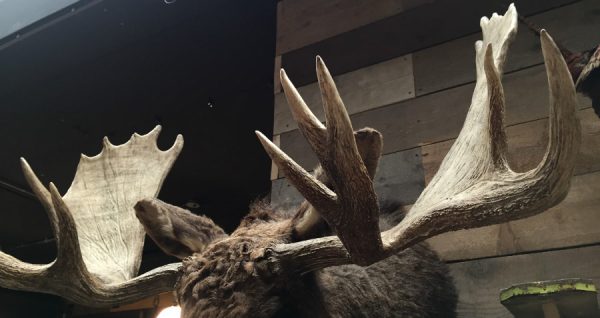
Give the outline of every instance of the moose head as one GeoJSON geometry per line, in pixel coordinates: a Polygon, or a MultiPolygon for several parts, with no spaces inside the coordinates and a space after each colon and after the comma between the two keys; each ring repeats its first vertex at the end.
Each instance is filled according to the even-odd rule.
{"type": "Polygon", "coordinates": [[[501,77],[508,46],[516,34],[517,10],[511,5],[506,14],[481,19],[483,40],[475,43],[477,78],[471,105],[462,130],[435,176],[410,210],[390,224],[391,214],[380,207],[373,183],[383,143],[382,136],[374,129],[366,128],[355,131],[331,76],[323,61],[317,57],[316,68],[327,121],[323,125],[311,112],[283,70],[281,74],[282,86],[298,126],[319,159],[320,165],[313,174],[307,172],[258,131],[258,136],[267,153],[306,200],[295,211],[279,211],[263,203],[255,204],[236,230],[229,235],[209,219],[155,199],[162,183],[184,143],[180,135],[170,150],[161,151],[155,146],[159,127],[143,137],[136,134],[124,145],[114,146],[106,139],[101,153],[95,157],[82,157],[71,187],[63,197],[52,183],[46,190],[24,159],[22,165],[26,179],[48,213],[56,238],[58,253],[56,260],[48,265],[29,264],[0,252],[0,287],[56,294],[83,305],[105,306],[129,302],[174,289],[184,317],[261,317],[301,315],[332,316],[382,316],[441,317],[454,315],[456,296],[446,267],[423,241],[444,232],[479,227],[532,216],[560,202],[568,191],[580,137],[574,85],[560,51],[545,30],[540,33],[550,92],[549,145],[543,160],[536,168],[524,173],[512,172],[506,159],[507,143],[504,128],[504,98],[501,77]],[[182,259],[181,263],[165,265],[137,277],[145,231],[166,252],[182,259]]]}

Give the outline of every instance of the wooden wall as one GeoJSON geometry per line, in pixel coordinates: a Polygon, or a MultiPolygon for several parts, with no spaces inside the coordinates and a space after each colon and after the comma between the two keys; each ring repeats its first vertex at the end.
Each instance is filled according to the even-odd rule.
{"type": "MultiPolygon", "coordinates": [[[[414,202],[433,175],[458,134],[466,115],[475,80],[473,43],[480,38],[479,18],[495,11],[504,12],[510,1],[443,0],[342,0],[330,1],[308,0],[283,0],[278,3],[276,70],[283,66],[317,117],[324,119],[314,72],[314,56],[321,55],[334,75],[355,127],[371,126],[384,134],[384,152],[376,179],[376,189],[381,197],[394,197],[409,205],[414,202]]],[[[449,233],[430,239],[431,246],[448,262],[460,293],[459,310],[461,317],[512,317],[499,302],[499,290],[516,283],[570,277],[592,278],[600,287],[600,150],[600,119],[593,114],[589,100],[580,96],[580,115],[583,137],[571,191],[562,203],[546,212],[531,218],[483,228],[449,233]]],[[[548,94],[545,71],[538,38],[521,24],[518,36],[510,51],[503,83],[507,99],[507,121],[511,164],[515,170],[522,171],[534,167],[542,158],[547,138],[548,94]]],[[[515,1],[518,11],[549,31],[554,38],[573,50],[589,49],[600,42],[600,2],[596,0],[559,0],[537,1],[515,1]]],[[[312,169],[317,162],[291,117],[276,74],[275,79],[274,141],[295,160],[306,168],[312,169]]],[[[274,167],[272,171],[272,203],[292,207],[303,199],[274,167]]]]}

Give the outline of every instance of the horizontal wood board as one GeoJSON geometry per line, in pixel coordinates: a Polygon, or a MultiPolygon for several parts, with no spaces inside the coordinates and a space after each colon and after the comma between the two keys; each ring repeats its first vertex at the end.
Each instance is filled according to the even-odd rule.
{"type": "MultiPolygon", "coordinates": [[[[482,37],[480,32],[413,53],[415,87],[417,96],[423,95],[475,81],[475,53],[473,44],[482,37]]],[[[540,27],[546,29],[555,40],[574,52],[585,50],[597,46],[600,41],[600,32],[594,32],[600,29],[600,2],[595,0],[586,0],[529,17],[527,18],[540,27]]],[[[520,23],[516,39],[509,52],[505,72],[510,72],[543,62],[539,38],[524,25],[520,23]]]]}
{"type": "MultiPolygon", "coordinates": [[[[334,79],[349,114],[354,114],[381,106],[395,103],[415,97],[411,55],[406,55],[364,68],[337,76],[334,79]]],[[[297,129],[297,125],[289,109],[284,93],[275,94],[274,117],[274,135],[297,129]]],[[[308,106],[321,121],[325,120],[321,99],[321,95],[318,83],[313,83],[297,89],[308,106]]],[[[290,78],[293,82],[295,78],[290,78]]]]}
{"type": "Polygon", "coordinates": [[[402,12],[421,5],[434,2],[434,0],[380,0],[376,1],[366,0],[331,0],[327,1],[317,0],[285,0],[278,3],[277,18],[277,27],[276,50],[277,54],[282,54],[351,30],[370,23],[402,12]]]}
{"type": "MultiPolygon", "coordinates": [[[[382,157],[380,161],[378,172],[375,178],[375,190],[381,198],[392,198],[406,204],[410,204],[414,202],[423,190],[424,186],[424,177],[421,161],[421,153],[419,149],[414,149],[406,151],[399,152],[382,157]]],[[[304,199],[297,190],[285,179],[279,179],[272,182],[271,200],[272,204],[285,208],[292,208],[299,205],[304,199]]]]}
{"type": "MultiPolygon", "coordinates": [[[[398,89],[400,85],[410,88],[414,85],[417,97],[472,82],[475,78],[473,44],[482,37],[478,33],[416,52],[411,60],[415,66],[403,65],[398,60],[404,56],[337,76],[336,83],[347,105],[350,114],[372,109],[415,96],[413,90],[405,89],[398,89]],[[408,76],[407,71],[414,69],[414,80],[408,76]],[[390,85],[404,79],[408,82],[404,84],[390,85]],[[377,74],[382,71],[386,74],[377,74]],[[400,73],[395,76],[393,72],[400,73]],[[405,96],[408,91],[410,96],[405,96]]],[[[573,50],[582,50],[591,47],[600,42],[600,33],[588,31],[600,29],[600,2],[593,0],[587,0],[529,17],[533,22],[548,29],[555,39],[573,50]]],[[[543,61],[538,38],[522,24],[515,41],[511,47],[505,71],[511,72],[542,63],[543,61]]],[[[275,114],[274,135],[298,128],[292,118],[283,94],[277,94],[275,100],[275,114]]],[[[308,104],[316,113],[322,113],[318,85],[314,83],[298,88],[308,104]]],[[[275,82],[279,84],[278,75],[275,82]]]]}
{"type": "MultiPolygon", "coordinates": [[[[352,123],[355,128],[370,127],[377,129],[384,135],[384,154],[396,152],[438,142],[456,138],[462,127],[469,106],[474,84],[468,84],[461,86],[357,114],[351,116],[352,123]]],[[[506,75],[503,80],[503,84],[506,97],[506,125],[512,125],[548,117],[548,96],[547,79],[544,66],[540,65],[506,75]]],[[[309,147],[307,142],[297,129],[281,135],[281,148],[297,162],[302,166],[310,169],[318,163],[316,157],[309,147]]],[[[579,104],[582,109],[591,107],[591,101],[587,98],[579,96],[579,104]]]]}
{"type": "Polygon", "coordinates": [[[600,286],[600,245],[572,249],[486,259],[450,264],[451,275],[453,276],[459,294],[458,313],[459,317],[477,318],[481,317],[512,318],[512,314],[502,306],[499,300],[499,293],[501,289],[520,283],[567,278],[581,278],[593,280],[596,286],[600,286]]]}
{"type": "MultiPolygon", "coordinates": [[[[506,128],[508,144],[508,161],[513,171],[522,172],[532,169],[540,163],[544,156],[548,140],[548,119],[545,118],[512,126],[506,128]]],[[[580,150],[576,162],[574,174],[579,175],[600,170],[600,120],[596,116],[592,108],[587,108],[579,111],[578,117],[580,120],[582,137],[580,150]]],[[[426,184],[433,178],[446,154],[456,139],[453,139],[433,144],[421,146],[424,175],[426,184]]]]}
{"type": "Polygon", "coordinates": [[[428,241],[433,249],[437,251],[441,258],[447,261],[463,260],[536,251],[580,246],[600,243],[600,215],[598,207],[600,206],[600,172],[573,177],[571,190],[565,199],[558,205],[538,215],[516,221],[474,229],[449,232],[429,239],[428,241]]]}
{"type": "MultiPolygon", "coordinates": [[[[482,16],[490,16],[493,11],[504,12],[512,1],[508,0],[481,1],[473,0],[439,0],[430,4],[426,4],[353,30],[301,48],[282,55],[282,65],[295,79],[297,85],[301,86],[316,81],[316,77],[311,64],[316,55],[320,55],[329,61],[329,66],[334,75],[341,74],[371,65],[471,34],[480,31],[478,22],[482,16]]],[[[515,3],[520,13],[527,16],[571,3],[577,2],[573,0],[560,0],[532,1],[520,0],[515,3]]]]}

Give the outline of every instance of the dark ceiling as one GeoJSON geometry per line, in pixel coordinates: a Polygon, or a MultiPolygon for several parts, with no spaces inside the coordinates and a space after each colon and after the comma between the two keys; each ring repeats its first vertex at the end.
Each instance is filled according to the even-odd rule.
{"type": "MultiPolygon", "coordinates": [[[[44,182],[54,181],[62,193],[68,189],[81,153],[95,155],[101,150],[101,138],[106,135],[115,145],[125,142],[133,132],[146,133],[159,123],[163,128],[158,147],[168,149],[179,132],[185,137],[185,147],[165,183],[159,197],[178,205],[194,202],[200,206],[194,211],[208,215],[229,231],[236,226],[251,201],[268,194],[270,162],[255,137],[254,129],[271,135],[273,110],[273,71],[275,32],[275,1],[219,0],[179,0],[167,5],[163,0],[98,0],[79,2],[0,41],[0,135],[2,147],[0,154],[0,200],[3,204],[0,226],[0,245],[4,251],[31,261],[43,262],[53,260],[54,246],[45,212],[30,193],[21,174],[18,157],[24,156],[44,182]]],[[[168,261],[149,243],[145,267],[168,261]]]]}

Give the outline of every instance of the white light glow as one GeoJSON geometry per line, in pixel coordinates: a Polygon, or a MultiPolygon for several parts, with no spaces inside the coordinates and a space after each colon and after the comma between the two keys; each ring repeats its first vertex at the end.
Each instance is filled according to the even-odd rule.
{"type": "Polygon", "coordinates": [[[172,306],[164,309],[158,314],[156,318],[180,318],[181,314],[181,308],[178,306],[172,306]]]}

